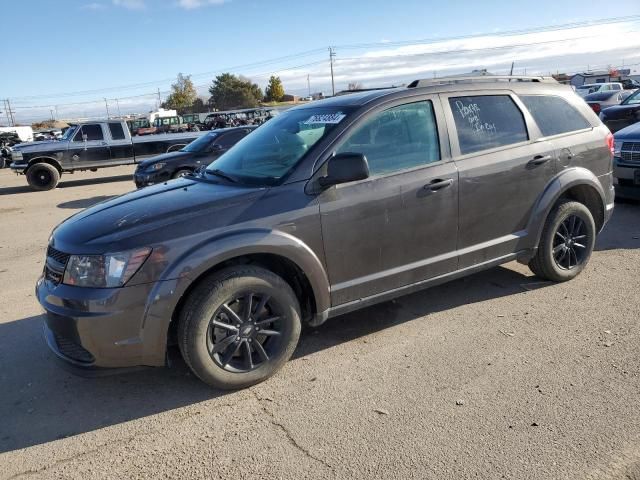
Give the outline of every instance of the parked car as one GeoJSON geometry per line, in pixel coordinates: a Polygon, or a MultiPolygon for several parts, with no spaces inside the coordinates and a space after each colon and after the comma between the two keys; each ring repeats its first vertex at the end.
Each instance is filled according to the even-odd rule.
{"type": "Polygon", "coordinates": [[[603,109],[614,105],[618,105],[625,99],[633,93],[628,90],[623,90],[621,91],[608,91],[593,93],[584,97],[584,99],[596,114],[599,114],[603,109]]]}
{"type": "Polygon", "coordinates": [[[625,99],[620,105],[612,106],[602,110],[600,114],[600,118],[610,130],[611,132],[615,132],[640,121],[640,90],[637,90],[625,99]]]}
{"type": "Polygon", "coordinates": [[[200,114],[186,114],[182,116],[183,121],[188,127],[189,131],[197,131],[206,129],[203,123],[200,118],[200,114]]]}
{"type": "Polygon", "coordinates": [[[635,90],[640,88],[640,82],[637,81],[633,79],[626,79],[621,81],[622,85],[625,90],[635,90]]]}
{"type": "Polygon", "coordinates": [[[85,170],[95,170],[102,168],[137,163],[146,158],[182,148],[200,135],[200,133],[192,133],[157,135],[150,137],[132,137],[124,120],[108,120],[81,123],[74,125],[67,129],[59,141],[50,141],[16,145],[11,152],[11,169],[26,176],[28,184],[35,190],[50,190],[56,187],[62,174],[85,170]]]}
{"type": "Polygon", "coordinates": [[[21,143],[21,140],[17,132],[12,131],[10,132],[6,132],[0,131],[0,169],[7,167],[11,162],[11,157],[12,147],[13,147],[21,143]]]}
{"type": "Polygon", "coordinates": [[[618,184],[622,187],[634,187],[640,191],[640,121],[616,132],[614,136],[614,165],[613,172],[618,184]]]}
{"type": "Polygon", "coordinates": [[[202,166],[206,166],[225,152],[248,134],[256,128],[252,126],[214,130],[200,137],[179,150],[153,157],[139,163],[134,174],[134,182],[138,188],[163,182],[171,179],[178,178],[191,173],[202,166]]]}
{"type": "Polygon", "coordinates": [[[37,298],[46,311],[45,336],[54,354],[81,369],[166,365],[167,345],[177,343],[188,366],[201,380],[220,388],[241,388],[260,382],[277,372],[295,351],[303,321],[317,327],[329,318],[514,260],[527,264],[539,278],[565,282],[577,276],[588,264],[596,236],[610,218],[614,203],[611,169],[613,136],[571,88],[544,77],[495,77],[418,80],[403,88],[355,93],[302,105],[282,113],[253,132],[199,173],[136,191],[105,201],[69,218],[53,230],[47,250],[45,268],[36,285],[37,298]]]}
{"type": "Polygon", "coordinates": [[[156,118],[154,125],[157,134],[164,133],[180,133],[184,132],[191,131],[189,124],[185,122],[181,116],[173,116],[169,117],[156,118]]]}
{"type": "Polygon", "coordinates": [[[575,91],[579,96],[584,97],[589,94],[601,92],[612,91],[620,91],[624,89],[622,83],[616,82],[609,82],[605,83],[586,84],[581,86],[577,86],[575,91]]]}
{"type": "Polygon", "coordinates": [[[127,124],[130,132],[132,136],[139,136],[153,134],[157,133],[157,128],[154,126],[152,126],[147,118],[141,118],[133,120],[127,120],[127,124]]]}

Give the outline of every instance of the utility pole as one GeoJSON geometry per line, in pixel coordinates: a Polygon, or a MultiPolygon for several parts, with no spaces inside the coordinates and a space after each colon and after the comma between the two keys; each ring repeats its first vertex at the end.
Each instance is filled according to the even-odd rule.
{"type": "Polygon", "coordinates": [[[157,111],[160,107],[162,102],[161,101],[161,96],[159,87],[158,86],[157,91],[158,100],[157,111]]]}
{"type": "Polygon", "coordinates": [[[11,126],[15,126],[15,118],[14,118],[12,109],[11,108],[10,101],[7,97],[6,101],[6,105],[9,121],[10,119],[11,126]]]}
{"type": "Polygon", "coordinates": [[[307,74],[308,93],[308,96],[311,97],[310,79],[310,76],[311,75],[307,74]]]}
{"type": "Polygon", "coordinates": [[[107,119],[109,119],[110,116],[109,111],[108,105],[107,98],[104,98],[106,110],[107,115],[107,119]]]}
{"type": "Polygon", "coordinates": [[[54,114],[53,112],[55,111],[52,109],[50,109],[51,119],[53,121],[55,121],[54,114]]]}
{"type": "Polygon", "coordinates": [[[119,102],[117,98],[115,98],[117,107],[118,115],[120,117],[122,116],[121,113],[119,105],[119,102]]]}
{"type": "Polygon", "coordinates": [[[509,76],[512,76],[513,75],[514,63],[516,62],[512,61],[511,67],[510,71],[509,76]]]}
{"type": "Polygon", "coordinates": [[[330,63],[331,72],[332,90],[332,96],[335,96],[335,91],[334,74],[333,65],[335,54],[332,47],[329,47],[330,63]]]}
{"type": "Polygon", "coordinates": [[[7,100],[5,99],[3,99],[4,108],[7,119],[7,125],[10,126],[11,126],[11,122],[9,113],[9,109],[7,106],[7,100]]]}

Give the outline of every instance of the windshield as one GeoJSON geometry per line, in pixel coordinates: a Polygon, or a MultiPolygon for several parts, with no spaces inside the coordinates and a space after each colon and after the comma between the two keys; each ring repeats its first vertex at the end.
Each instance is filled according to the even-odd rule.
{"type": "Polygon", "coordinates": [[[72,137],[77,128],[77,126],[70,126],[61,137],[60,139],[63,140],[70,140],[72,137]]]}
{"type": "Polygon", "coordinates": [[[274,185],[297,164],[312,147],[346,117],[348,111],[344,108],[333,107],[331,108],[322,108],[294,110],[279,115],[259,128],[239,142],[231,149],[209,165],[207,172],[218,171],[236,179],[241,182],[254,185],[274,185]]]}
{"type": "Polygon", "coordinates": [[[181,151],[186,152],[197,153],[201,153],[206,151],[212,143],[214,139],[218,136],[217,132],[204,135],[196,139],[181,149],[181,151]]]}
{"type": "Polygon", "coordinates": [[[638,90],[632,94],[628,97],[627,97],[625,101],[622,102],[622,105],[631,105],[640,104],[640,90],[638,90]]]}

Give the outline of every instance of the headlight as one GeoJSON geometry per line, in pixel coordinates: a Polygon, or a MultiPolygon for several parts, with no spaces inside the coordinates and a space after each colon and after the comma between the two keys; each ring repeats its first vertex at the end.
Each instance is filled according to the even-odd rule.
{"type": "Polygon", "coordinates": [[[166,162],[160,162],[150,165],[147,170],[152,171],[156,171],[161,169],[166,166],[166,162]]]}
{"type": "Polygon", "coordinates": [[[136,273],[151,253],[151,249],[146,247],[136,250],[103,255],[72,255],[69,259],[65,271],[63,280],[64,284],[82,287],[107,288],[122,287],[136,273]]]}

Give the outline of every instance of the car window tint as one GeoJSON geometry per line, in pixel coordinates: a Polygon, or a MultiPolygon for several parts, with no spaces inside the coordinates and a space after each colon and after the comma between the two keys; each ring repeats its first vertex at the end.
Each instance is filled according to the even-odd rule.
{"type": "Polygon", "coordinates": [[[509,95],[489,95],[485,96],[452,97],[448,99],[452,110],[457,132],[461,154],[466,154],[521,142],[528,140],[527,128],[522,113],[509,95]]]}
{"type": "Polygon", "coordinates": [[[533,117],[544,136],[550,136],[580,130],[591,127],[590,123],[582,116],[582,114],[561,97],[548,95],[532,95],[520,97],[523,102],[533,117]]]}
{"type": "Polygon", "coordinates": [[[87,135],[87,141],[98,140],[103,140],[103,135],[101,126],[98,124],[91,124],[87,125],[83,125],[78,131],[74,138],[74,142],[83,142],[83,135],[87,135]]]}
{"type": "Polygon", "coordinates": [[[440,160],[440,150],[436,123],[432,103],[428,101],[422,101],[391,108],[377,114],[355,129],[339,147],[337,153],[347,152],[360,153],[364,154],[368,161],[371,175],[383,174],[411,168],[440,160]]]}
{"type": "Polygon", "coordinates": [[[232,146],[245,136],[246,134],[244,130],[240,130],[242,131],[237,131],[226,134],[216,142],[223,148],[228,148],[232,146]]]}
{"type": "Polygon", "coordinates": [[[123,128],[121,124],[119,123],[109,123],[109,129],[111,134],[111,138],[114,140],[121,140],[125,138],[125,136],[123,128]]]}

